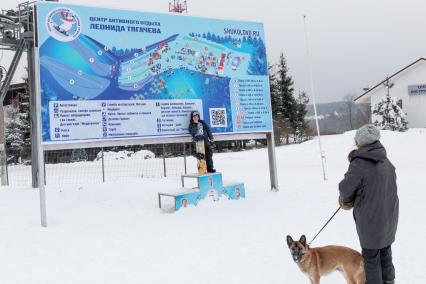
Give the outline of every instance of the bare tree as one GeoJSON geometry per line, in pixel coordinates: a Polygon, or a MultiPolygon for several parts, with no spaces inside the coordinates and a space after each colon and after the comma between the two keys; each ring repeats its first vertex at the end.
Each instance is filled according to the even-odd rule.
{"type": "Polygon", "coordinates": [[[346,107],[346,112],[345,116],[347,117],[347,122],[348,126],[352,131],[354,128],[353,122],[354,116],[354,105],[355,105],[354,101],[355,95],[351,94],[346,94],[348,95],[345,95],[344,99],[346,107]]]}
{"type": "Polygon", "coordinates": [[[357,125],[356,124],[356,128],[366,124],[371,123],[371,105],[369,104],[361,104],[357,114],[356,116],[356,120],[355,121],[357,125]]]}

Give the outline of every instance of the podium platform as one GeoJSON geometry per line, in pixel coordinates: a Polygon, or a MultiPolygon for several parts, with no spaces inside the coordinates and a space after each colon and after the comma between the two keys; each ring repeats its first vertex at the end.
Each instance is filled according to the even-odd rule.
{"type": "Polygon", "coordinates": [[[209,199],[212,201],[217,201],[221,198],[225,197],[229,199],[237,200],[241,198],[245,198],[245,190],[244,183],[240,182],[223,182],[222,173],[209,173],[204,175],[194,174],[186,174],[181,176],[182,188],[170,193],[164,193],[160,192],[158,193],[159,207],[162,208],[162,198],[167,197],[174,199],[174,212],[182,208],[190,205],[197,206],[200,201],[205,199],[209,199]],[[195,179],[197,186],[192,188],[185,187],[185,181],[188,179],[195,179]]]}

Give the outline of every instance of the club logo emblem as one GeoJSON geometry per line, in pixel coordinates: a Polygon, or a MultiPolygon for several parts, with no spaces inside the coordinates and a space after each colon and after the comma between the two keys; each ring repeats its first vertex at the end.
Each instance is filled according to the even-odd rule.
{"type": "Polygon", "coordinates": [[[81,21],[78,15],[72,10],[68,8],[56,8],[49,13],[46,19],[46,26],[47,30],[52,37],[60,41],[67,42],[71,41],[75,39],[80,35],[81,31],[81,21]]]}

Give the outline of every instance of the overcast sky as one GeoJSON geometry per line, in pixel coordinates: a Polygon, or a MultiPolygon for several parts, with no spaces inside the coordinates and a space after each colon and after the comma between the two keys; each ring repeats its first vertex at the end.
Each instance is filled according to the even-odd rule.
{"type": "MultiPolygon", "coordinates": [[[[307,20],[315,90],[318,102],[327,102],[340,100],[347,94],[360,94],[363,87],[371,86],[417,59],[426,55],[426,0],[278,0],[188,0],[189,15],[206,17],[264,22],[269,63],[277,63],[280,53],[283,52],[287,60],[290,73],[295,83],[295,89],[311,94],[304,34],[303,15],[307,15],[307,20]]],[[[78,4],[156,12],[168,12],[168,0],[123,0],[119,1],[105,0],[69,0],[60,2],[78,4]]],[[[18,0],[1,0],[0,9],[16,8],[18,0]]],[[[8,66],[11,55],[0,51],[1,65],[8,66]]],[[[23,71],[13,81],[19,81],[23,71]]]]}

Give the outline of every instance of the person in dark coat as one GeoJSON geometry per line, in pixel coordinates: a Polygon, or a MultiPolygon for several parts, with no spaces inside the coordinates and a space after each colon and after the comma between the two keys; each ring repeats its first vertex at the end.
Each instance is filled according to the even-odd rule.
{"type": "Polygon", "coordinates": [[[358,148],[349,154],[350,166],[343,179],[339,184],[339,204],[344,209],[353,209],[353,213],[364,259],[366,276],[366,284],[390,284],[395,283],[395,271],[392,259],[391,245],[395,241],[399,212],[399,201],[397,193],[396,175],[395,168],[388,158],[385,148],[380,142],[380,132],[373,124],[367,124],[358,129],[355,136],[355,141],[358,148]]]}
{"type": "Polygon", "coordinates": [[[189,132],[192,136],[194,141],[204,140],[205,150],[205,157],[207,168],[207,173],[212,173],[216,172],[213,165],[213,160],[212,158],[213,154],[212,143],[214,140],[210,127],[202,120],[200,119],[200,115],[198,111],[192,111],[191,116],[190,123],[188,128],[189,132]]]}

